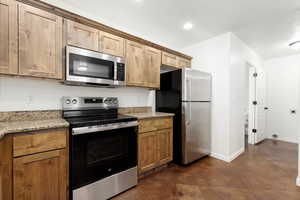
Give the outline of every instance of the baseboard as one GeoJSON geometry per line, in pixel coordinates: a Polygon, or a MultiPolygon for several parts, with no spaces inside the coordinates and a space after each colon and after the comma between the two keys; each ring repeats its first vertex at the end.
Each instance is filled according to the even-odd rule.
{"type": "Polygon", "coordinates": [[[210,153],[211,158],[212,157],[229,163],[231,162],[243,153],[244,153],[245,150],[244,147],[243,148],[229,156],[221,155],[223,154],[213,153],[214,152],[210,153]]]}
{"type": "Polygon", "coordinates": [[[297,178],[296,183],[297,186],[300,187],[300,174],[297,178]]]}
{"type": "Polygon", "coordinates": [[[230,155],[227,160],[229,161],[227,162],[232,162],[234,160],[243,153],[244,153],[245,149],[244,147],[242,148],[238,151],[230,155]]]}
{"type": "Polygon", "coordinates": [[[226,156],[222,155],[223,154],[213,153],[214,152],[210,153],[210,156],[217,159],[227,162],[228,162],[226,156]]]}

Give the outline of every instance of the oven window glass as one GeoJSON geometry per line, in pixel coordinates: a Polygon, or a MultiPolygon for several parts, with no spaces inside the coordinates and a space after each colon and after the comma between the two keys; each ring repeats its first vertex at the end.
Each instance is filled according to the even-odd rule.
{"type": "Polygon", "coordinates": [[[88,166],[97,165],[101,163],[110,162],[114,160],[120,159],[124,158],[128,156],[128,139],[126,135],[116,135],[113,137],[106,137],[100,138],[93,140],[88,141],[87,148],[87,164],[88,166]]]}
{"type": "Polygon", "coordinates": [[[113,79],[114,77],[114,62],[112,61],[105,60],[74,54],[71,53],[69,57],[70,67],[69,65],[71,75],[89,77],[96,78],[109,79],[113,79]]]}

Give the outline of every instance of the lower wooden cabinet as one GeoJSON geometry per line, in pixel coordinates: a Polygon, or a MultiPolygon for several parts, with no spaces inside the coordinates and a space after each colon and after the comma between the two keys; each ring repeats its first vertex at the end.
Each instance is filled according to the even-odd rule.
{"type": "Polygon", "coordinates": [[[153,168],[157,165],[157,156],[158,158],[157,151],[157,136],[156,132],[150,132],[148,133],[139,134],[138,137],[138,160],[139,172],[143,172],[153,168]]]}
{"type": "Polygon", "coordinates": [[[13,159],[13,178],[14,184],[13,188],[14,200],[67,200],[67,175],[66,150],[65,149],[61,150],[58,150],[35,154],[13,159]]]}
{"type": "Polygon", "coordinates": [[[172,129],[167,129],[159,131],[156,133],[157,137],[157,143],[158,157],[157,157],[159,165],[165,164],[166,163],[172,160],[173,154],[172,155],[173,143],[173,138],[172,129]]]}
{"type": "Polygon", "coordinates": [[[51,130],[47,130],[27,133],[23,133],[8,135],[0,139],[0,200],[68,200],[69,196],[68,187],[69,174],[68,143],[68,129],[53,129],[51,130]],[[53,137],[58,137],[58,140],[53,140],[53,137]],[[22,143],[24,145],[20,148],[22,143]]]}
{"type": "MultiPolygon", "coordinates": [[[[173,127],[168,128],[154,131],[146,132],[139,132],[138,139],[138,169],[140,175],[145,172],[172,161],[173,153],[173,127]]],[[[146,123],[144,122],[150,123],[151,121],[156,122],[159,120],[165,121],[167,118],[160,118],[162,119],[144,120],[140,120],[140,126],[146,123]]],[[[139,131],[143,131],[146,129],[139,129],[139,131]]],[[[147,129],[150,130],[152,129],[147,129]]]]}

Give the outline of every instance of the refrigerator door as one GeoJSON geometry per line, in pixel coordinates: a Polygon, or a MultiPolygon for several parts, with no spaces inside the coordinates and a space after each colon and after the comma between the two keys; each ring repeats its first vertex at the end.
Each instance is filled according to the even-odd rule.
{"type": "Polygon", "coordinates": [[[182,164],[188,164],[200,158],[209,154],[211,150],[211,135],[210,131],[211,127],[210,122],[211,105],[210,102],[182,102],[182,114],[183,112],[182,121],[182,164]]]}
{"type": "Polygon", "coordinates": [[[211,101],[211,75],[208,73],[202,72],[198,70],[192,69],[183,69],[182,72],[182,92],[183,90],[182,97],[182,101],[201,101],[205,102],[207,101],[211,101]]]}

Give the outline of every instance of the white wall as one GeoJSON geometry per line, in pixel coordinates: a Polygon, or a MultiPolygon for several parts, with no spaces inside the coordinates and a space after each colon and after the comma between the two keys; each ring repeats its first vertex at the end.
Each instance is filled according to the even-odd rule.
{"type": "Polygon", "coordinates": [[[221,35],[197,44],[191,46],[183,49],[184,52],[193,57],[192,68],[198,69],[212,74],[212,115],[211,119],[212,149],[212,156],[223,160],[227,160],[229,153],[229,115],[230,111],[229,104],[229,62],[230,40],[230,33],[226,33],[221,35]]]}
{"type": "MultiPolygon", "coordinates": [[[[262,62],[260,56],[246,45],[246,44],[233,34],[231,32],[230,37],[230,76],[230,111],[229,150],[230,160],[234,159],[237,156],[244,151],[244,135],[245,113],[249,109],[248,105],[249,99],[249,88],[248,81],[249,76],[245,76],[248,72],[249,68],[249,64],[257,68],[261,68],[261,64],[262,62]]],[[[250,108],[249,112],[254,112],[250,108]]]]}
{"type": "Polygon", "coordinates": [[[299,125],[298,121],[300,113],[299,106],[299,101],[300,81],[299,82],[300,74],[300,55],[291,56],[271,59],[264,62],[264,67],[266,74],[267,78],[267,82],[266,86],[267,90],[267,107],[269,107],[267,114],[267,127],[266,131],[269,138],[272,138],[272,134],[278,134],[278,139],[289,142],[298,143],[298,135],[299,125]],[[297,114],[295,115],[290,113],[291,108],[297,110],[297,114]]]}
{"type": "Polygon", "coordinates": [[[248,69],[246,63],[250,63],[255,66],[260,66],[261,62],[260,57],[232,33],[226,33],[192,46],[184,48],[183,51],[193,57],[192,68],[199,69],[211,73],[213,78],[212,85],[212,129],[212,156],[229,162],[235,158],[244,151],[244,128],[245,110],[247,110],[247,91],[248,93],[247,82],[248,77],[244,75],[246,74],[248,69]]]}
{"type": "Polygon", "coordinates": [[[147,89],[135,88],[113,88],[115,89],[71,86],[67,86],[55,81],[23,79],[21,78],[0,78],[0,111],[11,111],[34,110],[61,109],[61,96],[91,96],[118,97],[120,102],[121,107],[150,106],[155,106],[155,92],[147,89]]]}

